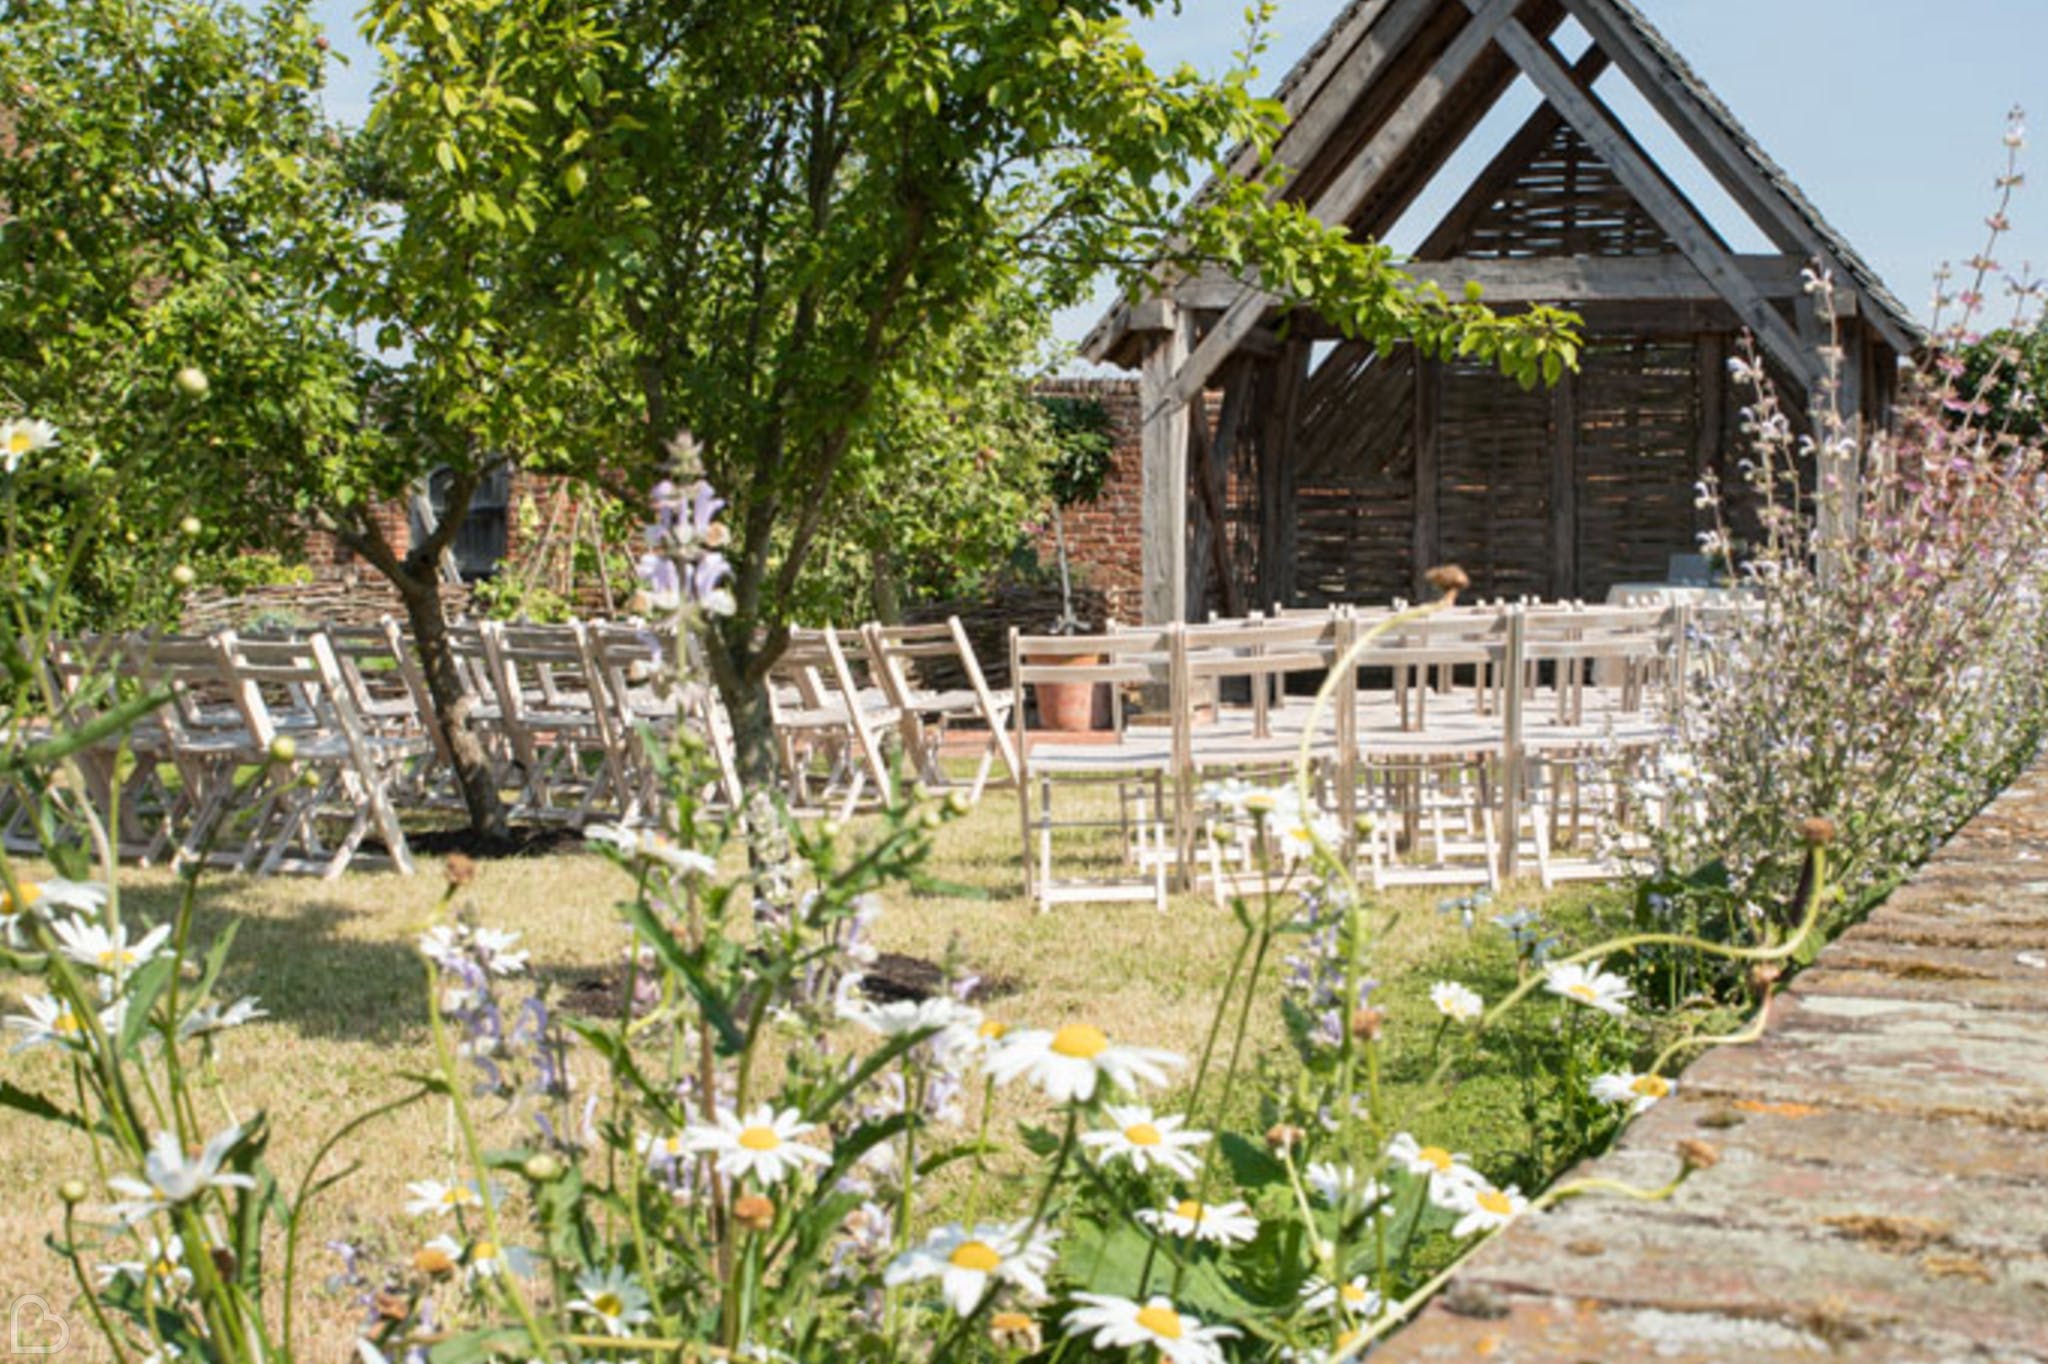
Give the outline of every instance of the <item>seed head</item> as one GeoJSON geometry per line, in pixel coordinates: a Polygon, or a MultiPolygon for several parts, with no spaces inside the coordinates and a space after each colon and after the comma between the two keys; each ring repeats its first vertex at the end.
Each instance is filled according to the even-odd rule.
{"type": "Polygon", "coordinates": [[[1035,1353],[1043,1348],[1042,1333],[1036,1320],[1027,1314],[1014,1311],[999,1311],[990,1316],[989,1333],[991,1341],[1000,1348],[1026,1354],[1035,1353]]]}
{"type": "Polygon", "coordinates": [[[452,1275],[457,1267],[455,1260],[442,1249],[432,1246],[426,1246],[417,1251],[412,1258],[413,1269],[431,1278],[444,1279],[452,1275]]]}
{"type": "Polygon", "coordinates": [[[1269,1148],[1277,1152],[1291,1150],[1300,1146],[1305,1135],[1302,1129],[1291,1124],[1279,1123],[1269,1128],[1265,1135],[1265,1141],[1269,1148]]]}
{"type": "Polygon", "coordinates": [[[1382,1036],[1385,1016],[1382,1010],[1365,1006],[1355,1011],[1350,1018],[1350,1032],[1354,1039],[1369,1043],[1377,1042],[1382,1036]]]}
{"type": "Polygon", "coordinates": [[[1448,598],[1455,599],[1456,594],[1467,589],[1472,585],[1469,576],[1459,565],[1447,564],[1434,567],[1425,572],[1425,580],[1431,587],[1448,598]]]}
{"type": "Polygon", "coordinates": [[[1717,1148],[1709,1143],[1696,1138],[1688,1138],[1677,1142],[1677,1154],[1687,1170],[1704,1170],[1712,1168],[1719,1163],[1721,1157],[1717,1148]]]}
{"type": "Polygon", "coordinates": [[[1833,821],[1823,816],[1813,816],[1800,821],[1797,830],[1802,840],[1811,846],[1826,846],[1834,842],[1837,836],[1837,828],[1833,821]]]}
{"type": "Polygon", "coordinates": [[[774,1203],[767,1197],[757,1194],[747,1194],[739,1198],[733,1205],[733,1218],[736,1224],[747,1231],[756,1232],[765,1231],[773,1225],[776,1211],[774,1203]]]}
{"type": "Polygon", "coordinates": [[[473,883],[479,872],[479,867],[473,859],[462,853],[452,853],[446,859],[444,865],[444,875],[448,884],[452,887],[463,887],[473,883]]]}

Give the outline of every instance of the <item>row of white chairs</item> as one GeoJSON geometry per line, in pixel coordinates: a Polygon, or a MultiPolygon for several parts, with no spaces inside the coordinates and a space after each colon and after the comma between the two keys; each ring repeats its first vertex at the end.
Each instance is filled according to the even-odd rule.
{"type": "MultiPolygon", "coordinates": [[[[92,679],[118,678],[131,690],[165,686],[172,699],[122,739],[112,739],[82,755],[89,797],[126,856],[179,863],[201,858],[256,872],[304,871],[334,877],[359,857],[373,833],[388,864],[405,873],[412,865],[398,811],[461,806],[448,744],[413,640],[390,617],[370,625],[329,627],[287,637],[239,634],[106,636],[66,641],[48,662],[63,725],[76,728],[109,699],[92,679]]],[[[559,625],[459,624],[446,635],[467,728],[479,741],[512,821],[581,824],[600,817],[631,823],[651,819],[662,798],[657,758],[678,724],[698,731],[715,761],[703,798],[728,809],[742,799],[731,726],[710,687],[661,688],[663,654],[676,640],[630,623],[575,622],[559,625]]],[[[978,800],[1000,762],[1003,780],[1014,783],[1019,769],[1008,731],[1010,693],[989,687],[959,620],[926,625],[797,631],[771,677],[771,711],[791,804],[803,811],[849,816],[864,803],[892,801],[899,760],[930,784],[948,783],[939,752],[954,729],[979,726],[980,766],[965,784],[978,800]],[[950,667],[956,690],[926,685],[925,674],[950,667]]],[[[41,845],[32,805],[0,791],[0,837],[28,852],[41,845]]]]}
{"type": "MultiPolygon", "coordinates": [[[[1042,910],[1060,902],[1147,898],[1162,907],[1171,887],[1207,884],[1220,896],[1268,873],[1222,797],[1232,783],[1288,784],[1306,754],[1316,810],[1374,886],[1499,884],[1533,869],[1547,887],[1562,879],[1612,876],[1657,810],[1639,797],[1640,777],[1664,749],[1686,686],[1694,608],[1519,604],[1457,608],[1391,625],[1396,609],[1347,607],[1181,626],[1113,630],[1093,637],[1011,636],[1012,676],[1020,686],[1092,683],[1110,692],[1111,731],[1070,740],[1015,731],[1025,771],[1020,816],[1028,890],[1042,910]],[[1063,800],[1074,787],[1109,787],[1116,802],[1063,800]],[[1326,705],[1317,710],[1312,697],[1346,656],[1326,705]]],[[[1284,847],[1267,847],[1267,869],[1288,855],[1284,847]]]]}

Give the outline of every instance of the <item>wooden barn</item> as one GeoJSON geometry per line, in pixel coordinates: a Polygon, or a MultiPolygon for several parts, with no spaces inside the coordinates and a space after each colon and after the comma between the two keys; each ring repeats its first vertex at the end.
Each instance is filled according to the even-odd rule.
{"type": "MultiPolygon", "coordinates": [[[[1696,484],[1707,469],[1733,476],[1745,396],[1728,371],[1747,332],[1801,421],[1832,330],[1801,271],[1824,266],[1836,283],[1832,306],[1844,353],[1841,406],[1865,422],[1882,421],[1918,329],[1906,310],[1628,0],[1354,0],[1277,91],[1292,117],[1268,170],[1242,152],[1230,168],[1360,236],[1384,240],[1478,129],[1515,89],[1541,99],[1421,240],[1411,272],[1455,294],[1471,281],[1500,310],[1551,302],[1584,318],[1583,368],[1553,388],[1527,391],[1490,369],[1347,341],[1310,311],[1284,308],[1253,281],[1213,275],[1163,280],[1155,296],[1113,309],[1084,342],[1085,357],[1141,373],[1144,615],[1151,622],[1288,604],[1383,600],[1416,593],[1420,572],[1439,561],[1463,564],[1481,595],[1601,599],[1615,583],[1665,578],[1670,557],[1697,549],[1696,484]],[[1644,144],[1648,116],[1703,169],[1770,251],[1737,251],[1644,144]]],[[[1828,471],[1853,491],[1856,469],[1828,471]]]]}

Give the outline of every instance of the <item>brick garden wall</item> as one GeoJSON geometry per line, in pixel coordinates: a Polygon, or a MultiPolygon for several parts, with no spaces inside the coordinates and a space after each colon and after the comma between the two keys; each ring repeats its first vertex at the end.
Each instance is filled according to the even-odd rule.
{"type": "MultiPolygon", "coordinates": [[[[1069,557],[1077,583],[1101,592],[1107,614],[1124,623],[1142,619],[1142,482],[1141,413],[1137,381],[1117,379],[1056,379],[1039,387],[1044,396],[1092,399],[1102,404],[1111,416],[1115,462],[1098,500],[1066,511],[1065,520],[1069,557]]],[[[1049,567],[1056,565],[1054,535],[1049,524],[1039,539],[1040,560],[1049,567]]]]}

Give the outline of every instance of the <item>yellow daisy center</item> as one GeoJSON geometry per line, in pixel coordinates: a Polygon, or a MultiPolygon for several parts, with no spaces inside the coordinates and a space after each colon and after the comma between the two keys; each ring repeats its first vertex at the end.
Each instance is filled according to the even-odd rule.
{"type": "Polygon", "coordinates": [[[986,1274],[994,1272],[1002,1264],[1002,1256],[984,1241],[970,1240],[959,1245],[949,1257],[949,1263],[958,1268],[986,1274]]]}
{"type": "Polygon", "coordinates": [[[608,1290],[596,1294],[591,1301],[592,1308],[600,1315],[609,1318],[622,1316],[624,1311],[624,1301],[618,1293],[608,1290]]]}
{"type": "Polygon", "coordinates": [[[1360,1333],[1355,1329],[1348,1329],[1338,1333],[1335,1344],[1339,1351],[1345,1350],[1357,1340],[1360,1333]]]}
{"type": "Polygon", "coordinates": [[[135,955],[132,951],[110,947],[100,952],[97,958],[99,966],[103,968],[126,967],[134,964],[135,955]]]}
{"type": "Polygon", "coordinates": [[[1030,1330],[1034,1320],[1026,1314],[1012,1311],[995,1312],[990,1319],[991,1330],[998,1333],[1022,1333],[1030,1330]]]}
{"type": "Polygon", "coordinates": [[[1081,1060],[1092,1060],[1108,1049],[1109,1042],[1105,1034],[1099,1029],[1090,1025],[1076,1024],[1061,1027],[1050,1042],[1050,1050],[1058,1055],[1081,1060]]]}
{"type": "Polygon", "coordinates": [[[1007,1026],[998,1020],[988,1019],[983,1022],[978,1030],[978,1035],[983,1039],[992,1041],[997,1040],[1004,1036],[1007,1031],[1007,1026]]]}
{"type": "Polygon", "coordinates": [[[173,1277],[177,1271],[177,1265],[167,1258],[161,1258],[153,1265],[151,1271],[156,1278],[165,1279],[173,1277]]]}
{"type": "Polygon", "coordinates": [[[744,1149],[757,1152],[766,1152],[778,1149],[783,1143],[782,1137],[771,1127],[758,1125],[744,1128],[736,1138],[737,1144],[744,1149]]]}
{"type": "Polygon", "coordinates": [[[1189,1199],[1180,1201],[1174,1209],[1176,1216],[1191,1221],[1199,1220],[1204,1214],[1203,1205],[1198,1201],[1189,1199]]]}
{"type": "Polygon", "coordinates": [[[1485,1190],[1477,1195],[1475,1201],[1479,1208],[1489,1213],[1499,1216],[1510,1216],[1513,1212],[1513,1203],[1508,1195],[1498,1190],[1485,1190]]]}
{"type": "Polygon", "coordinates": [[[1125,1129],[1124,1136],[1131,1145],[1151,1147],[1161,1144],[1163,1139],[1162,1135],[1158,1128],[1149,1122],[1140,1122],[1125,1129]]]}
{"type": "Polygon", "coordinates": [[[1635,1078],[1629,1088],[1639,1096],[1655,1099],[1666,1097],[1670,1092],[1670,1083],[1660,1076],[1645,1074],[1635,1078]]]}
{"type": "Polygon", "coordinates": [[[472,1249],[471,1260],[473,1264],[494,1260],[498,1257],[498,1250],[495,1244],[487,1240],[477,1241],[472,1249]]]}
{"type": "Polygon", "coordinates": [[[43,889],[35,883],[22,883],[21,888],[21,898],[17,901],[12,894],[4,890],[0,890],[0,917],[8,917],[31,908],[43,897],[43,889]]]}
{"type": "Polygon", "coordinates": [[[18,428],[8,433],[7,447],[10,453],[17,455],[28,453],[31,449],[33,444],[32,436],[27,430],[18,428]]]}
{"type": "Polygon", "coordinates": [[[1445,1148],[1434,1146],[1421,1148],[1417,1154],[1419,1160],[1433,1167],[1439,1172],[1449,1173],[1455,1164],[1453,1154],[1445,1148]]]}
{"type": "Polygon", "coordinates": [[[1356,1284],[1348,1283],[1339,1288],[1339,1296],[1346,1305],[1362,1305],[1367,1302],[1370,1296],[1368,1291],[1356,1284]]]}
{"type": "Polygon", "coordinates": [[[67,1005],[60,1010],[52,1025],[53,1031],[66,1036],[74,1036],[83,1032],[83,1027],[79,1018],[67,1005]]]}
{"type": "Polygon", "coordinates": [[[443,1206],[452,1207],[472,1201],[472,1196],[469,1190],[458,1186],[451,1186],[444,1191],[440,1200],[443,1206]]]}
{"type": "Polygon", "coordinates": [[[1179,1340],[1183,1334],[1181,1318],[1170,1306],[1150,1305],[1137,1310],[1134,1319],[1137,1324],[1159,1338],[1170,1340],[1179,1340]]]}
{"type": "Polygon", "coordinates": [[[1584,982],[1578,982],[1570,985],[1566,988],[1566,993],[1573,998],[1590,1004],[1597,1000],[1598,994],[1592,985],[1584,982]]]}

